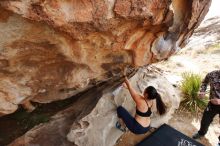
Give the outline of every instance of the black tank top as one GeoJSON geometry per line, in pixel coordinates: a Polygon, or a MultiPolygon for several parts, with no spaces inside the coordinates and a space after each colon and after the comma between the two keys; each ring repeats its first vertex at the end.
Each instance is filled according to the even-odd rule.
{"type": "MultiPolygon", "coordinates": [[[[151,112],[151,107],[148,106],[148,103],[147,106],[148,106],[148,110],[146,112],[143,113],[143,112],[140,111],[136,108],[136,114],[142,117],[150,117],[151,114],[153,113],[151,112]]],[[[147,103],[147,102],[146,102],[147,103]]]]}

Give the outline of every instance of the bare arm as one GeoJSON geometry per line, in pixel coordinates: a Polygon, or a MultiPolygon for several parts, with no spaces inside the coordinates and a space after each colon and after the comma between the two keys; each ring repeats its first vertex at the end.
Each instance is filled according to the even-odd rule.
{"type": "Polygon", "coordinates": [[[126,76],[125,78],[125,84],[126,84],[129,91],[131,95],[131,96],[135,102],[136,104],[140,104],[142,100],[142,99],[141,95],[138,94],[135,90],[135,88],[134,90],[130,83],[128,79],[127,78],[126,76]]]}

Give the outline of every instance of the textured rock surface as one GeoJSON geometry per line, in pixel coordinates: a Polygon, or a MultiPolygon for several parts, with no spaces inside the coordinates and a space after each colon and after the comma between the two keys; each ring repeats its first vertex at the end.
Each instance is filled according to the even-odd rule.
{"type": "Polygon", "coordinates": [[[202,22],[198,29],[197,28],[190,39],[189,43],[187,44],[185,48],[191,48],[196,49],[203,48],[207,48],[214,45],[218,45],[220,42],[220,35],[219,37],[220,31],[220,16],[216,16],[208,19],[202,22]]]}
{"type": "MultiPolygon", "coordinates": [[[[73,145],[88,146],[110,146],[114,145],[117,140],[123,133],[115,128],[115,123],[117,119],[116,113],[116,109],[117,105],[122,105],[126,107],[131,113],[134,113],[134,103],[131,98],[127,90],[118,88],[112,92],[112,88],[116,85],[109,81],[107,86],[102,86],[93,89],[86,93],[69,108],[55,115],[50,122],[37,126],[29,131],[23,136],[15,140],[10,146],[19,146],[32,145],[49,146],[47,145],[56,146],[69,146],[73,145]],[[72,141],[74,143],[70,143],[68,140],[72,141]],[[90,98],[94,96],[94,99],[90,98]],[[68,135],[66,139],[67,133],[68,135]],[[107,90],[105,89],[110,88],[107,90]]],[[[175,108],[177,108],[179,104],[179,97],[176,91],[177,89],[172,86],[163,76],[160,71],[154,68],[149,68],[138,71],[136,75],[131,78],[131,82],[136,89],[142,91],[146,86],[151,85],[155,86],[161,94],[163,99],[169,108],[169,111],[166,116],[160,117],[155,113],[153,115],[152,126],[158,127],[160,124],[169,120],[175,108]]]]}
{"type": "MultiPolygon", "coordinates": [[[[135,105],[127,89],[119,88],[113,92],[113,95],[107,95],[101,98],[91,113],[79,121],[74,123],[71,130],[67,136],[68,140],[73,142],[77,145],[82,146],[90,145],[88,146],[111,146],[115,144],[118,139],[122,134],[122,132],[115,128],[115,124],[118,119],[116,112],[116,107],[119,105],[125,106],[124,107],[133,114],[135,113],[135,105]]],[[[168,112],[164,116],[160,116],[155,112],[156,107],[153,107],[154,112],[152,117],[151,126],[153,127],[157,127],[164,123],[167,123],[176,108],[177,109],[179,106],[180,99],[179,97],[178,90],[173,87],[171,83],[166,80],[160,72],[160,71],[154,68],[150,68],[146,69],[142,69],[137,72],[130,80],[134,88],[141,93],[142,93],[144,89],[148,86],[154,86],[158,91],[161,95],[163,100],[166,104],[168,108],[168,112]]]]}
{"type": "Polygon", "coordinates": [[[179,0],[154,0],[150,1],[142,0],[115,0],[110,1],[98,0],[66,0],[60,1],[56,0],[52,1],[48,0],[0,0],[0,80],[0,114],[2,115],[14,112],[19,104],[29,101],[45,103],[66,98],[79,92],[99,82],[115,76],[121,73],[122,68],[127,65],[140,66],[149,64],[167,58],[172,54],[178,50],[179,46],[184,46],[194,29],[198,26],[208,10],[211,0],[195,0],[191,1],[179,0]]]}
{"type": "MultiPolygon", "coordinates": [[[[108,80],[88,90],[77,97],[77,100],[68,108],[54,115],[48,123],[41,124],[36,126],[32,129],[27,132],[22,136],[18,138],[10,144],[8,145],[13,146],[31,146],[35,145],[46,146],[71,146],[75,145],[67,140],[66,136],[68,133],[73,123],[78,121],[90,113],[96,105],[100,98],[105,97],[109,97],[109,95],[112,95],[112,91],[119,85],[117,84],[121,84],[123,80],[123,79],[119,77],[117,78],[108,80]]],[[[88,122],[84,122],[84,127],[86,127],[88,122]]],[[[135,72],[132,73],[129,73],[130,76],[133,76],[135,72]]]]}

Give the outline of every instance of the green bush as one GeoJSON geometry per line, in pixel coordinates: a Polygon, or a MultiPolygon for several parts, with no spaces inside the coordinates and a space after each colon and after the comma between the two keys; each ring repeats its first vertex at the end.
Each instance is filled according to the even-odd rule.
{"type": "Polygon", "coordinates": [[[180,87],[183,94],[183,100],[181,102],[181,106],[182,108],[190,111],[194,113],[196,113],[201,110],[203,110],[206,106],[208,102],[208,101],[207,97],[203,99],[199,98],[198,96],[198,92],[199,92],[202,80],[202,79],[201,75],[190,72],[186,72],[182,74],[183,81],[182,79],[181,85],[180,87]]]}

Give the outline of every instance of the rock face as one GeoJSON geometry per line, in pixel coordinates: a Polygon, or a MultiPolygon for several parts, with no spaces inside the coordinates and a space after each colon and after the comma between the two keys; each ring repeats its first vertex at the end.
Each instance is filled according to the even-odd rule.
{"type": "MultiPolygon", "coordinates": [[[[79,146],[87,146],[85,145],[94,146],[113,146],[118,138],[122,135],[122,132],[115,128],[115,124],[118,119],[116,112],[116,107],[121,105],[127,109],[133,116],[135,112],[135,104],[129,93],[127,89],[120,87],[113,92],[114,95],[108,94],[102,97],[97,104],[90,114],[81,119],[81,120],[74,123],[68,135],[67,136],[68,140],[73,142],[79,146]]],[[[162,99],[168,108],[168,112],[163,116],[159,116],[156,112],[156,107],[152,107],[154,112],[152,117],[151,126],[153,127],[157,127],[164,123],[167,123],[176,108],[177,109],[179,106],[180,100],[178,90],[173,87],[171,83],[166,80],[160,71],[154,68],[150,68],[146,69],[142,69],[137,72],[130,80],[134,88],[142,94],[144,90],[147,86],[154,86],[162,96],[162,99]]]]}
{"type": "Polygon", "coordinates": [[[220,16],[217,16],[210,18],[202,22],[200,26],[195,31],[190,39],[189,43],[187,44],[185,48],[191,48],[195,49],[202,48],[207,48],[214,45],[218,45],[220,42],[220,36],[219,38],[220,30],[220,16]]]}
{"type": "MultiPolygon", "coordinates": [[[[10,144],[8,145],[11,146],[31,146],[35,145],[44,146],[73,146],[74,144],[67,140],[66,136],[68,133],[73,123],[78,121],[91,112],[96,105],[100,98],[106,97],[109,96],[122,80],[119,76],[118,78],[107,81],[96,86],[88,90],[78,97],[76,101],[68,108],[59,112],[51,118],[51,120],[47,123],[41,124],[36,126],[27,132],[22,136],[18,138],[10,144]]],[[[84,126],[86,126],[87,122],[86,121],[84,126]]],[[[135,74],[129,74],[132,76],[135,74]]]]}
{"type": "Polygon", "coordinates": [[[150,1],[142,0],[64,0],[60,1],[56,0],[52,1],[48,0],[0,0],[0,80],[0,115],[5,115],[13,112],[17,109],[18,105],[30,101],[46,103],[67,98],[92,86],[98,82],[113,78],[121,74],[124,67],[129,65],[135,67],[146,65],[168,58],[172,54],[177,51],[180,46],[184,46],[193,31],[201,22],[208,10],[211,0],[195,0],[191,1],[179,0],[152,0],[150,1]]]}
{"type": "MultiPolygon", "coordinates": [[[[121,88],[120,87],[114,90],[114,86],[116,86],[115,82],[120,82],[118,81],[109,82],[108,80],[107,85],[98,87],[91,90],[86,93],[69,108],[53,116],[51,121],[47,123],[39,125],[30,130],[10,144],[10,146],[25,146],[29,145],[52,146],[70,146],[74,145],[83,146],[113,146],[117,140],[123,133],[114,127],[117,119],[116,112],[116,108],[118,105],[122,105],[132,113],[134,113],[135,106],[133,101],[129,94],[127,89],[121,88]]],[[[152,85],[156,87],[161,95],[163,100],[166,104],[168,108],[168,113],[160,118],[154,111],[152,118],[152,122],[151,126],[156,127],[162,123],[166,122],[170,119],[171,115],[174,111],[179,105],[179,100],[178,90],[171,85],[164,77],[161,72],[161,71],[153,67],[149,67],[146,69],[140,69],[130,80],[134,88],[138,91],[143,91],[146,86],[152,85]]]]}

